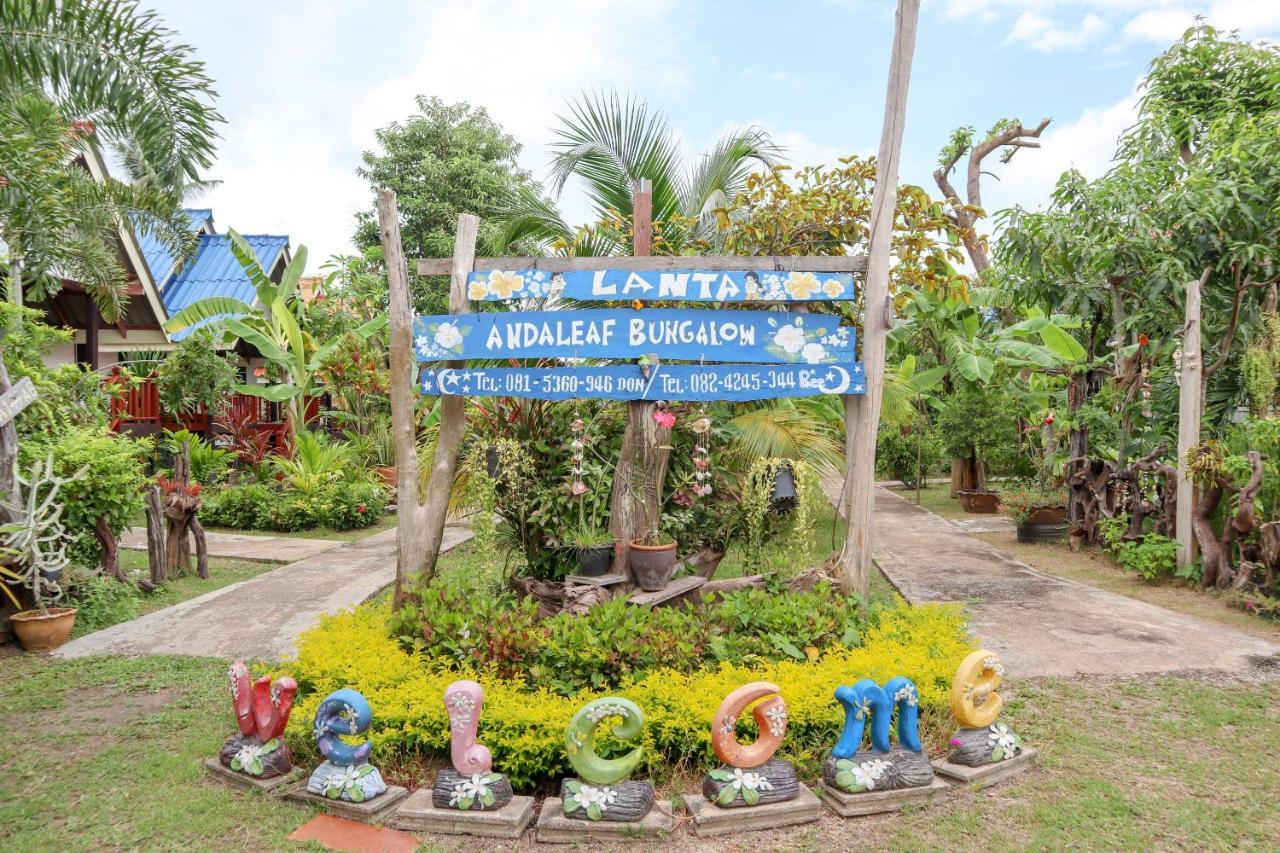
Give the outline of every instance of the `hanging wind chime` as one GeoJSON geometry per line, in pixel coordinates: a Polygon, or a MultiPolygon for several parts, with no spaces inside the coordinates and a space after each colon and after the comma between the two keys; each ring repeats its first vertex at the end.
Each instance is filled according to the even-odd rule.
{"type": "Polygon", "coordinates": [[[713,493],[710,468],[709,445],[711,421],[705,415],[692,422],[691,429],[695,435],[695,443],[692,455],[694,469],[695,483],[693,489],[694,494],[700,497],[708,497],[713,493]]]}
{"type": "Polygon", "coordinates": [[[577,411],[571,425],[573,436],[570,446],[572,453],[571,459],[572,463],[571,475],[572,479],[570,490],[572,494],[579,497],[585,494],[588,490],[584,480],[583,455],[585,445],[583,440],[585,427],[579,413],[577,411]]]}

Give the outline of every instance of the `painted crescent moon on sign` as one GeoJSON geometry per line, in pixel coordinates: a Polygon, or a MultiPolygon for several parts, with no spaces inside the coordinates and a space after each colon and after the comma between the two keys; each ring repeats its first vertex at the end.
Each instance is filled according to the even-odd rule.
{"type": "Polygon", "coordinates": [[[838,382],[833,385],[829,385],[824,382],[819,383],[823,394],[838,395],[846,394],[850,385],[850,375],[848,370],[842,367],[833,365],[828,365],[824,377],[834,371],[840,377],[838,382]]]}

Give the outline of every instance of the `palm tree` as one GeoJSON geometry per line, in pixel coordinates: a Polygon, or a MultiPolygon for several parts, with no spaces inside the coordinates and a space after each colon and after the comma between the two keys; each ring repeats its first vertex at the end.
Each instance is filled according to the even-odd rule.
{"type": "Polygon", "coordinates": [[[65,115],[94,124],[101,139],[110,146],[128,142],[135,145],[151,171],[173,184],[181,177],[197,180],[201,169],[211,166],[217,125],[223,118],[211,107],[215,93],[202,63],[192,58],[190,46],[171,42],[172,34],[153,12],[139,12],[136,3],[125,0],[25,0],[0,4],[0,98],[24,91],[43,91],[60,105],[65,115]]]}
{"type": "MultiPolygon", "coordinates": [[[[561,117],[552,165],[551,186],[558,195],[575,176],[584,183],[598,221],[629,220],[633,213],[635,183],[643,178],[652,181],[653,220],[674,226],[666,233],[673,250],[694,239],[713,240],[715,233],[714,208],[726,206],[754,169],[776,165],[782,152],[762,129],[751,127],[725,135],[690,168],[682,162],[680,147],[663,113],[651,109],[646,102],[612,92],[592,94],[570,102],[568,115],[561,117]]],[[[584,255],[613,255],[626,253],[631,247],[608,229],[589,226],[576,231],[567,224],[553,203],[531,191],[521,190],[501,217],[505,224],[500,242],[507,246],[529,237],[545,244],[557,243],[567,252],[584,255]]]]}
{"type": "Polygon", "coordinates": [[[64,277],[80,282],[109,322],[118,319],[127,301],[127,281],[118,259],[117,246],[120,226],[133,217],[139,230],[154,233],[179,252],[191,239],[173,195],[150,184],[127,184],[108,177],[99,182],[78,161],[96,156],[93,126],[86,122],[67,123],[58,106],[39,93],[29,92],[0,100],[0,240],[4,243],[9,300],[20,305],[26,295],[38,300],[61,289],[64,277]]]}

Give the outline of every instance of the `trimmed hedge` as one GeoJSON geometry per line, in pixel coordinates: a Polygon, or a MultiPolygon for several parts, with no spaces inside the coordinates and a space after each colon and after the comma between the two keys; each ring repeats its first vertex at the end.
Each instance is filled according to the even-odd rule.
{"type": "MultiPolygon", "coordinates": [[[[839,647],[806,661],[787,660],[749,665],[722,664],[717,668],[688,673],[661,668],[614,691],[585,691],[569,698],[516,677],[500,678],[490,669],[477,671],[455,661],[406,650],[388,633],[389,606],[366,606],[323,619],[318,627],[300,636],[297,659],[278,668],[274,674],[296,677],[304,694],[295,705],[288,728],[289,743],[304,754],[314,750],[311,722],[319,702],[332,691],[348,686],[364,694],[373,707],[373,725],[365,735],[374,743],[374,755],[425,753],[445,756],[449,747],[449,727],[442,699],[446,686],[457,678],[476,678],[486,689],[479,738],[493,753],[495,769],[508,775],[518,789],[570,773],[562,745],[570,717],[588,700],[611,694],[629,698],[643,708],[645,757],[640,772],[662,782],[677,765],[701,771],[713,767],[709,718],[726,694],[746,682],[764,679],[778,684],[789,707],[790,725],[780,755],[796,762],[808,774],[816,773],[821,758],[838,737],[844,715],[832,695],[836,687],[869,677],[881,683],[899,674],[914,679],[919,693],[922,739],[940,748],[950,734],[949,690],[958,664],[974,647],[960,606],[951,605],[906,606],[879,612],[856,648],[839,647]]],[[[743,742],[755,738],[754,721],[745,714],[738,731],[743,742]]],[[[604,737],[602,754],[608,754],[609,738],[604,737]]]]}
{"type": "Polygon", "coordinates": [[[312,491],[274,488],[265,484],[253,484],[229,487],[204,493],[200,517],[202,524],[240,529],[290,532],[320,527],[335,530],[347,530],[367,527],[377,522],[384,513],[388,498],[385,490],[377,484],[345,482],[326,485],[312,491]]]}

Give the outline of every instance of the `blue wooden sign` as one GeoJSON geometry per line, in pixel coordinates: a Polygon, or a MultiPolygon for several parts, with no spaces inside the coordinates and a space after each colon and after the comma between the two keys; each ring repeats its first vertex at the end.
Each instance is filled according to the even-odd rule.
{"type": "Polygon", "coordinates": [[[664,361],[696,361],[821,364],[850,363],[856,360],[854,328],[841,325],[834,315],[773,312],[684,309],[603,309],[579,311],[511,312],[417,317],[414,332],[414,347],[419,361],[510,358],[570,358],[629,359],[655,353],[664,361]]]}
{"type": "Polygon", "coordinates": [[[427,395],[494,396],[555,400],[578,399],[712,401],[747,401],[773,398],[866,393],[861,363],[821,365],[682,365],[662,364],[649,369],[647,377],[638,365],[562,368],[481,368],[428,370],[423,374],[421,389],[427,395]]]}
{"type": "Polygon", "coordinates": [[[505,271],[473,272],[468,276],[468,298],[478,301],[510,301],[528,298],[559,298],[586,301],[607,301],[654,300],[716,302],[771,301],[793,302],[853,300],[856,296],[852,273],[766,270],[722,271],[682,269],[637,271],[611,268],[552,273],[534,268],[505,271]]]}

